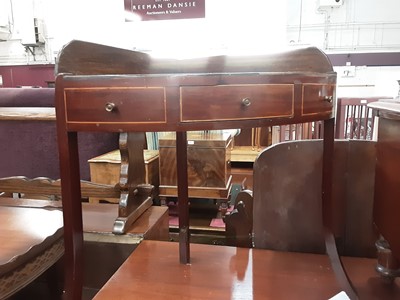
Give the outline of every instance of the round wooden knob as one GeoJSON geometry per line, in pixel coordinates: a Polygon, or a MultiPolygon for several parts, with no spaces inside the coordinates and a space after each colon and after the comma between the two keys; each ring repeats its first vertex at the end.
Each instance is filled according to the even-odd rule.
{"type": "Polygon", "coordinates": [[[107,112],[111,112],[115,109],[116,105],[115,104],[111,102],[107,102],[105,106],[105,109],[107,112]]]}

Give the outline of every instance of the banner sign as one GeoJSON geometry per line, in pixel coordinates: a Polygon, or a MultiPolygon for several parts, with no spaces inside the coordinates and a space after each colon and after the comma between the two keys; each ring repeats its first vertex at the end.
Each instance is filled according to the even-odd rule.
{"type": "Polygon", "coordinates": [[[124,0],[125,11],[126,15],[126,21],[139,21],[162,20],[182,19],[203,18],[205,17],[205,0],[194,0],[190,1],[178,0],[124,0]]]}

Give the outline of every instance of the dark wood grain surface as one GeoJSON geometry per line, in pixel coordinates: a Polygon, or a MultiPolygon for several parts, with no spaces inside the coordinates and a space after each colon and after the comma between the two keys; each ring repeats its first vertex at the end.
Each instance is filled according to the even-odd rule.
{"type": "Polygon", "coordinates": [[[379,116],[376,169],[375,186],[374,219],[380,233],[388,242],[393,254],[397,261],[400,261],[400,224],[399,220],[400,204],[399,198],[400,196],[400,140],[399,136],[400,124],[400,103],[381,103],[378,102],[370,104],[370,107],[378,110],[379,116]]]}
{"type": "MultiPolygon", "coordinates": [[[[341,291],[331,267],[329,259],[326,255],[309,254],[289,252],[281,252],[266,250],[195,244],[191,244],[192,260],[190,265],[177,264],[178,252],[178,244],[173,242],[143,241],[135,251],[96,296],[95,300],[122,299],[132,299],[133,295],[137,299],[279,299],[328,299],[341,291]]],[[[371,259],[345,257],[343,260],[361,299],[397,299],[400,295],[400,288],[398,280],[392,287],[383,284],[374,270],[375,260],[371,259]]]]}
{"type": "Polygon", "coordinates": [[[25,263],[42,252],[63,235],[63,227],[62,212],[58,210],[49,210],[41,208],[15,207],[9,206],[0,206],[0,245],[0,275],[1,275],[25,263]]]}

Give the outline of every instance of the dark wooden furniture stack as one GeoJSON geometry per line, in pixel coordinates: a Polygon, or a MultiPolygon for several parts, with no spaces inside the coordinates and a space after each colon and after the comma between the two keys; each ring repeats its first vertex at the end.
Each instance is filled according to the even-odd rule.
{"type": "MultiPolygon", "coordinates": [[[[77,131],[116,132],[176,131],[177,181],[178,190],[180,242],[179,248],[180,262],[184,264],[190,263],[190,245],[188,203],[187,131],[235,128],[255,128],[275,125],[310,122],[324,120],[324,141],[322,181],[321,212],[325,229],[326,248],[333,262],[335,273],[344,275],[336,251],[334,237],[332,233],[332,212],[331,184],[336,76],[327,57],[316,48],[299,49],[270,55],[243,57],[221,56],[187,60],[154,59],[143,53],[76,41],[72,41],[60,53],[57,66],[56,99],[59,150],[60,154],[66,254],[66,299],[77,299],[81,298],[82,278],[82,217],[80,195],[77,131]]],[[[120,180],[120,187],[127,195],[120,207],[129,208],[137,206],[138,195],[142,194],[140,183],[130,181],[141,176],[128,175],[120,180]]],[[[139,137],[134,144],[144,145],[139,137]]],[[[197,264],[195,255],[191,265],[197,264]]],[[[351,293],[345,285],[345,290],[351,293]]]]}
{"type": "Polygon", "coordinates": [[[379,119],[377,145],[377,150],[375,182],[374,222],[381,237],[376,243],[378,251],[378,263],[377,270],[384,276],[392,280],[396,277],[400,277],[400,221],[399,217],[400,207],[400,137],[400,101],[395,101],[390,102],[380,101],[369,104],[369,108],[375,110],[379,119]]]}

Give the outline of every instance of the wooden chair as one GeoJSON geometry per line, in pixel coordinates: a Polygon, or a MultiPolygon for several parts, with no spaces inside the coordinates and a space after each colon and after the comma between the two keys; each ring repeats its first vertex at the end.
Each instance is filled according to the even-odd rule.
{"type": "MultiPolygon", "coordinates": [[[[253,224],[254,242],[255,247],[286,251],[295,251],[315,253],[324,253],[324,240],[322,227],[320,199],[321,195],[322,147],[322,141],[299,141],[279,144],[271,147],[261,154],[254,165],[254,220],[253,224]]],[[[343,254],[355,256],[371,257],[375,255],[374,241],[376,237],[373,230],[372,221],[372,211],[375,161],[375,143],[363,141],[335,141],[333,160],[333,200],[334,228],[339,250],[343,254]]]]}
{"type": "MultiPolygon", "coordinates": [[[[324,236],[320,205],[322,161],[322,141],[310,140],[283,143],[272,146],[263,151],[254,164],[254,180],[253,201],[251,205],[251,198],[236,203],[236,212],[226,217],[226,226],[227,234],[232,245],[265,249],[282,252],[299,252],[325,254],[324,236]],[[253,206],[252,215],[250,216],[246,206],[253,206]],[[248,240],[252,235],[252,242],[248,240]]],[[[370,258],[376,258],[375,240],[378,238],[373,226],[373,206],[376,142],[357,140],[336,140],[334,149],[333,192],[335,237],[339,252],[343,256],[370,258]]],[[[373,294],[385,299],[390,296],[399,297],[399,282],[394,282],[392,286],[387,285],[377,272],[373,278],[370,272],[362,282],[359,278],[352,283],[360,298],[369,297],[373,294]]],[[[355,270],[345,269],[351,282],[355,270]]]]}
{"type": "Polygon", "coordinates": [[[337,112],[335,134],[335,138],[342,139],[357,139],[372,140],[373,136],[375,119],[372,109],[368,107],[368,104],[374,102],[384,99],[393,99],[392,97],[382,96],[380,97],[368,97],[364,98],[356,97],[342,97],[337,99],[337,112]]]}
{"type": "MultiPolygon", "coordinates": [[[[227,231],[231,233],[237,247],[230,247],[192,244],[192,251],[196,254],[192,266],[176,265],[174,253],[179,249],[177,243],[142,243],[97,295],[95,299],[109,299],[113,297],[128,299],[134,294],[139,297],[162,297],[161,293],[167,290],[171,292],[171,299],[180,295],[203,295],[207,299],[228,299],[233,295],[247,299],[252,296],[256,299],[327,299],[342,289],[333,275],[331,262],[325,252],[320,210],[322,141],[300,141],[279,144],[269,148],[260,155],[254,167],[254,191],[242,190],[235,200],[235,209],[226,218],[227,231]],[[151,284],[151,289],[142,288],[151,284]]],[[[375,237],[372,227],[372,205],[375,159],[375,143],[366,141],[335,141],[334,156],[334,202],[339,206],[335,208],[335,236],[341,251],[343,264],[358,294],[350,299],[399,299],[400,287],[398,282],[389,287],[374,270],[375,260],[365,257],[375,257],[375,237]]]]}
{"type": "MultiPolygon", "coordinates": [[[[28,285],[48,270],[49,288],[52,299],[61,298],[60,281],[51,270],[64,253],[63,230],[63,223],[61,207],[61,201],[51,201],[59,198],[61,194],[60,181],[42,177],[42,178],[29,179],[23,176],[0,178],[0,190],[3,196],[0,201],[1,240],[5,246],[1,250],[0,283],[0,299],[6,299],[28,285]],[[36,199],[45,199],[49,201],[31,201],[27,198],[36,199]],[[14,194],[14,199],[7,197],[14,194]]],[[[82,181],[82,197],[96,196],[101,197],[118,197],[119,193],[113,186],[97,184],[82,181]]]]}
{"type": "MultiPolygon", "coordinates": [[[[260,154],[254,165],[254,188],[253,192],[254,204],[248,196],[242,204],[239,195],[235,205],[242,221],[232,222],[231,217],[236,214],[226,217],[227,229],[235,223],[242,225],[252,221],[251,232],[243,236],[232,237],[236,245],[242,244],[250,233],[254,234],[254,247],[285,251],[295,251],[317,253],[324,253],[324,243],[319,200],[321,191],[322,153],[322,141],[314,140],[289,142],[273,145],[260,154]],[[242,206],[254,208],[243,210],[242,206]]],[[[347,255],[373,257],[375,253],[374,243],[376,236],[372,227],[372,212],[375,159],[375,142],[353,140],[349,141],[335,141],[333,187],[335,226],[335,232],[340,252],[347,255]]],[[[250,195],[248,191],[241,192],[250,195]]]]}

